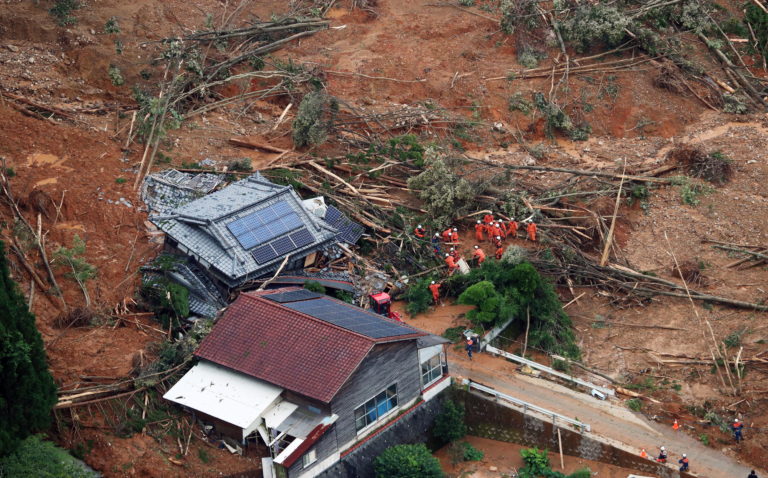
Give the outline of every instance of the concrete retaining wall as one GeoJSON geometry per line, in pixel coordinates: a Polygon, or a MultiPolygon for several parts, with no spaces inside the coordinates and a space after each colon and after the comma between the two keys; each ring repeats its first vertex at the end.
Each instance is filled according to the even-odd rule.
{"type": "MultiPolygon", "coordinates": [[[[558,440],[557,429],[549,422],[530,415],[525,415],[520,411],[479,393],[461,390],[455,392],[454,398],[464,404],[466,411],[466,421],[469,434],[500,441],[510,442],[527,446],[548,449],[552,452],[558,453],[558,440]]],[[[640,457],[638,452],[633,453],[616,447],[589,433],[582,434],[577,431],[566,428],[560,428],[564,454],[615,465],[647,473],[660,478],[693,478],[693,474],[681,473],[674,469],[640,457]]]]}

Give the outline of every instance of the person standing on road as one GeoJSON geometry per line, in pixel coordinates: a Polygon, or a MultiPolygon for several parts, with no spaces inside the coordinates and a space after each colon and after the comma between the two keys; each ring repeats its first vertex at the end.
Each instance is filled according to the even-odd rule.
{"type": "Polygon", "coordinates": [[[742,434],[743,427],[743,423],[741,423],[739,419],[734,419],[734,425],[733,423],[732,428],[734,435],[735,441],[738,443],[743,439],[742,434]]]}
{"type": "Polygon", "coordinates": [[[689,461],[686,454],[682,454],[682,458],[677,462],[681,465],[679,471],[683,472],[689,470],[689,461]]]}
{"type": "Polygon", "coordinates": [[[751,472],[748,476],[747,478],[758,478],[758,476],[755,472],[755,470],[751,470],[751,472]]]}
{"type": "Polygon", "coordinates": [[[473,345],[474,343],[472,339],[473,338],[468,338],[467,341],[466,346],[466,350],[468,354],[469,359],[472,360],[473,349],[473,345]]]}

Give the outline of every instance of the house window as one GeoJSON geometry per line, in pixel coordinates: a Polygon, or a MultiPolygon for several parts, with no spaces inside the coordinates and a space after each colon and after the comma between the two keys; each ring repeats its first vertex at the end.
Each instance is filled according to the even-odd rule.
{"type": "Polygon", "coordinates": [[[421,364],[422,383],[423,388],[425,388],[433,382],[442,376],[442,361],[439,353],[421,364]]]}
{"type": "Polygon", "coordinates": [[[313,464],[317,460],[316,451],[313,449],[303,455],[302,460],[302,468],[306,468],[313,464]]]}
{"type": "Polygon", "coordinates": [[[398,405],[397,388],[396,383],[389,387],[359,407],[355,409],[355,427],[358,432],[380,419],[398,405]]]}

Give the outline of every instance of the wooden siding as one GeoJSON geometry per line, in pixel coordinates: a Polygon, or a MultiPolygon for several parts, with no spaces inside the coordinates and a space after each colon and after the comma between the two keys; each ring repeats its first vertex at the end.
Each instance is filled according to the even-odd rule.
{"type": "Polygon", "coordinates": [[[362,362],[358,369],[345,384],[331,403],[332,412],[340,417],[335,425],[339,447],[357,438],[355,427],[354,410],[394,383],[397,383],[398,404],[404,404],[419,396],[420,390],[420,368],[416,340],[377,345],[362,362]]]}

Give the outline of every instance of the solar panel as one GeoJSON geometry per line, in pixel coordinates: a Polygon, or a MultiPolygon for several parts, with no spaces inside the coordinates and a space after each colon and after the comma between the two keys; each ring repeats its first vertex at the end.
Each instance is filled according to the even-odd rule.
{"type": "Polygon", "coordinates": [[[261,244],[268,242],[277,237],[303,226],[301,219],[286,201],[281,201],[227,224],[228,229],[238,241],[244,249],[250,249],[261,244]]]}
{"type": "Polygon", "coordinates": [[[312,300],[286,303],[285,306],[296,311],[301,312],[346,329],[374,339],[413,334],[414,330],[390,321],[376,314],[352,306],[337,302],[325,297],[312,300]]]}
{"type": "Polygon", "coordinates": [[[272,294],[265,296],[265,298],[279,303],[285,303],[319,298],[323,296],[323,295],[304,289],[294,291],[279,293],[272,294]]]}
{"type": "Polygon", "coordinates": [[[289,237],[293,243],[296,249],[306,246],[314,242],[314,238],[310,232],[307,228],[301,228],[301,229],[289,235],[289,237]]]}
{"type": "Polygon", "coordinates": [[[264,264],[273,260],[278,256],[274,251],[270,244],[268,244],[254,249],[251,253],[255,261],[259,264],[264,264]]]}
{"type": "Polygon", "coordinates": [[[338,230],[337,237],[338,240],[349,244],[355,244],[360,238],[364,230],[362,226],[352,221],[340,211],[336,208],[332,206],[328,206],[324,219],[332,226],[338,230]]]}
{"type": "Polygon", "coordinates": [[[294,250],[295,246],[289,237],[283,237],[270,243],[278,256],[283,256],[288,253],[294,250]]]}

